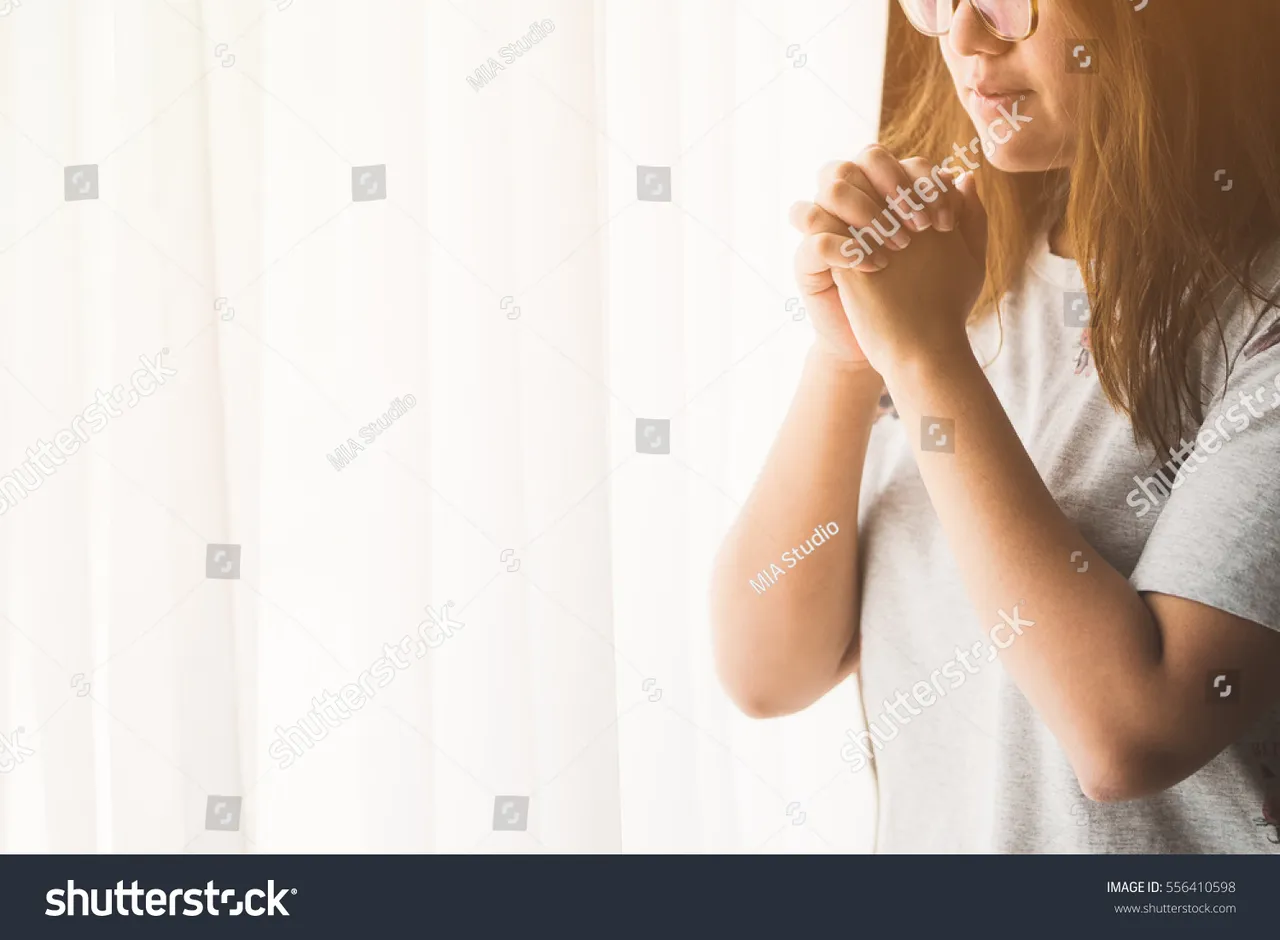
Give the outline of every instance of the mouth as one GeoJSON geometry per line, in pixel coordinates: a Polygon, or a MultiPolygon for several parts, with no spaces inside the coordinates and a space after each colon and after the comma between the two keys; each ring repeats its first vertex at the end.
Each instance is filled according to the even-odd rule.
{"type": "Polygon", "coordinates": [[[1030,93],[1030,89],[1022,86],[1008,85],[996,82],[979,79],[966,87],[987,97],[995,97],[1030,93]]]}
{"type": "Polygon", "coordinates": [[[1012,106],[1014,102],[1024,99],[1033,93],[1030,89],[1000,89],[988,86],[971,87],[966,88],[972,101],[976,104],[987,109],[1008,108],[1012,106]]]}

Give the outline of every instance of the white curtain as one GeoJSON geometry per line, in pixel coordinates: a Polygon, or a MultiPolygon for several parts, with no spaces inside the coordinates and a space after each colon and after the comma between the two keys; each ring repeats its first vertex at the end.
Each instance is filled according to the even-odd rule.
{"type": "Polygon", "coordinates": [[[839,760],[845,730],[861,721],[851,683],[798,717],[754,723],[732,710],[713,674],[705,600],[711,556],[751,485],[792,393],[811,330],[793,296],[787,205],[812,194],[817,167],[874,139],[887,14],[886,0],[517,0],[0,0],[0,736],[0,849],[10,852],[638,852],[866,851],[875,790],[839,760]],[[310,714],[329,691],[329,723],[310,714]]]}

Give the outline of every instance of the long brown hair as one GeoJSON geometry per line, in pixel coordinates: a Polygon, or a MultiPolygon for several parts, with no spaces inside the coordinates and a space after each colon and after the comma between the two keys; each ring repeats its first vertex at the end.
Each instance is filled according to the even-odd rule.
{"type": "MultiPolygon", "coordinates": [[[[987,280],[973,316],[999,312],[1000,299],[1019,284],[1036,237],[1059,222],[1084,276],[1091,306],[1090,340],[1101,387],[1113,406],[1132,421],[1136,438],[1164,448],[1191,423],[1200,424],[1202,389],[1192,362],[1194,344],[1218,318],[1225,287],[1234,284],[1267,307],[1276,303],[1275,282],[1260,291],[1257,274],[1260,258],[1280,240],[1280,3],[1275,0],[1156,0],[1140,11],[1119,0],[1040,0],[1062,5],[1074,36],[1098,37],[1099,72],[1073,78],[1084,83],[1075,154],[1069,169],[1007,174],[986,163],[975,175],[989,218],[987,280]]],[[[936,40],[915,32],[893,2],[881,142],[899,156],[921,155],[935,164],[974,136],[971,120],[959,101],[936,40]]],[[[1228,356],[1220,328],[1215,345],[1228,356]]]]}

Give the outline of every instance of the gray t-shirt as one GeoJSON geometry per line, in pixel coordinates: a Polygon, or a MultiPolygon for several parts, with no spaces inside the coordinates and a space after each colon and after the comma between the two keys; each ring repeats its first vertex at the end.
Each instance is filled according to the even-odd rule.
{"type": "MultiPolygon", "coordinates": [[[[876,850],[891,853],[1280,853],[1280,707],[1194,775],[1156,797],[1101,805],[1084,797],[1061,747],[1003,668],[988,637],[1006,645],[1014,640],[1021,598],[1009,598],[1008,618],[978,618],[965,593],[954,559],[923,485],[901,420],[888,415],[874,426],[864,477],[859,525],[862,563],[861,688],[864,715],[841,754],[876,777],[879,800],[876,850]]],[[[1195,360],[1204,387],[1204,429],[1213,428],[1179,474],[1136,444],[1130,424],[1108,404],[1093,367],[1085,329],[1065,324],[1085,304],[1078,266],[1051,254],[1043,239],[1022,285],[1005,308],[1003,348],[986,373],[1051,494],[1093,547],[1138,589],[1190,598],[1280,631],[1280,501],[1275,497],[1280,445],[1280,314],[1235,293],[1222,337],[1234,362],[1224,400],[1225,362],[1220,344],[1195,360]],[[1239,399],[1242,392],[1252,397],[1254,415],[1239,399]]],[[[997,323],[991,318],[971,332],[981,362],[988,362],[997,349],[997,323]]],[[[1280,280],[1280,267],[1269,262],[1261,287],[1269,294],[1280,280]]],[[[1226,697],[1233,677],[1228,675],[1213,682],[1226,697]]]]}

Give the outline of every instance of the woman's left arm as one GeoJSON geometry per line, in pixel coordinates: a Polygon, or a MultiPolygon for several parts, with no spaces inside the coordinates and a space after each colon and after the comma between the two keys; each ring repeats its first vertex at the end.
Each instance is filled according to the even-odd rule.
{"type": "MultiPolygon", "coordinates": [[[[1000,655],[1007,671],[1063,747],[1085,794],[1097,801],[1120,801],[1148,796],[1171,787],[1204,766],[1280,700],[1280,633],[1227,612],[1170,594],[1139,591],[1088,544],[1048,491],[970,347],[964,325],[981,283],[986,244],[985,217],[971,177],[964,181],[961,226],[952,232],[923,231],[880,272],[839,272],[847,314],[860,345],[883,377],[912,443],[920,473],[982,623],[1009,622],[1013,634],[1000,655]],[[1210,699],[1215,677],[1231,671],[1236,680],[1229,706],[1210,699]],[[922,448],[922,441],[950,430],[955,449],[922,448]]],[[[1240,545],[1238,551],[1275,551],[1275,546],[1240,545]]],[[[1219,698],[1228,682],[1218,681],[1219,698]]]]}
{"type": "Polygon", "coordinates": [[[1001,663],[1064,748],[1086,796],[1099,801],[1127,800],[1159,793],[1195,772],[1230,744],[1280,698],[1280,633],[1214,608],[1167,594],[1142,594],[1088,544],[1051,496],[968,345],[947,356],[929,355],[901,362],[885,380],[913,444],[919,470],[957,561],[970,597],[986,623],[994,623],[1025,599],[1016,614],[1020,632],[1004,631],[1001,663]],[[921,449],[927,426],[940,416],[954,422],[954,453],[921,449]],[[1226,706],[1209,697],[1215,676],[1231,672],[1235,688],[1218,692],[1239,698],[1226,706]]]}

